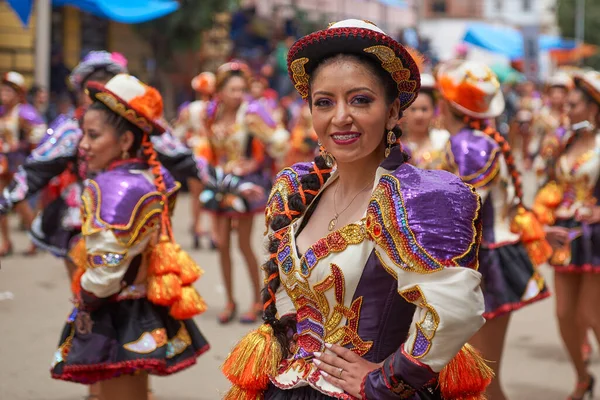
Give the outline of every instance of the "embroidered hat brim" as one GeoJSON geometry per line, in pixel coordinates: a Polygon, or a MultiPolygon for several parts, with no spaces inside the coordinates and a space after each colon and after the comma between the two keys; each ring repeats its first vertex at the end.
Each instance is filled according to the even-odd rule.
{"type": "Polygon", "coordinates": [[[125,100],[120,96],[103,85],[97,82],[88,82],[86,85],[86,91],[92,100],[101,102],[111,110],[136,126],[149,135],[160,135],[164,133],[166,129],[159,119],[151,119],[144,111],[125,100]]]}
{"type": "MultiPolygon", "coordinates": [[[[504,112],[505,106],[505,101],[501,90],[498,90],[491,99],[486,109],[482,111],[477,111],[464,106],[450,98],[444,89],[444,84],[438,85],[438,90],[443,98],[450,103],[453,108],[467,116],[478,119],[484,119],[495,118],[499,116],[504,112]]],[[[442,64],[437,71],[436,76],[439,82],[444,76],[449,75],[452,70],[458,69],[463,62],[462,60],[452,60],[452,61],[442,64]]],[[[497,79],[494,74],[494,79],[497,80],[497,79]]]]}
{"type": "Polygon", "coordinates": [[[305,100],[308,96],[310,75],[322,60],[338,54],[352,54],[371,58],[379,64],[392,78],[396,82],[402,110],[408,107],[415,99],[420,86],[420,76],[417,64],[405,48],[370,22],[357,20],[347,20],[332,25],[330,28],[312,33],[298,40],[290,49],[288,55],[288,73],[296,89],[305,100]]]}
{"type": "Polygon", "coordinates": [[[600,107],[600,77],[596,87],[590,80],[589,81],[587,74],[582,74],[573,76],[573,82],[576,87],[582,90],[590,96],[600,107]]]}

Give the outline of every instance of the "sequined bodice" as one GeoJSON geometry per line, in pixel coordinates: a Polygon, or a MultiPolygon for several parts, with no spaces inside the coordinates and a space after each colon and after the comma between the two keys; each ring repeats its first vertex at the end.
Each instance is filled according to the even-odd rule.
{"type": "Polygon", "coordinates": [[[374,247],[373,243],[367,239],[364,221],[347,225],[325,236],[309,247],[302,257],[298,255],[294,236],[300,221],[296,221],[288,228],[281,241],[277,256],[280,267],[281,280],[296,308],[298,321],[295,359],[310,356],[315,351],[324,351],[324,343],[352,344],[356,353],[362,355],[368,351],[370,345],[361,341],[352,328],[352,319],[358,321],[360,304],[351,300],[361,277],[366,262],[374,247]]]}
{"type": "Polygon", "coordinates": [[[562,155],[558,160],[556,167],[556,177],[557,183],[563,188],[563,199],[556,212],[557,217],[562,218],[568,218],[572,217],[577,209],[583,205],[595,205],[599,201],[594,196],[594,191],[600,176],[600,131],[595,138],[595,146],[582,154],[574,161],[573,165],[569,166],[566,155],[562,155]]]}

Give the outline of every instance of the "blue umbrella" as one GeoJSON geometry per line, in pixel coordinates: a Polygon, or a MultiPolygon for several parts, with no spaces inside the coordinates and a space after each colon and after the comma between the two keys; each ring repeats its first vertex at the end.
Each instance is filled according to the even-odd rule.
{"type": "Polygon", "coordinates": [[[29,21],[34,0],[7,0],[8,3],[18,16],[24,26],[27,26],[29,21]]]}
{"type": "MultiPolygon", "coordinates": [[[[133,24],[147,21],[162,17],[175,11],[179,8],[179,2],[175,0],[66,0],[52,0],[52,6],[59,6],[70,5],[100,17],[119,22],[133,24]]],[[[8,0],[8,3],[19,16],[24,25],[27,25],[31,11],[33,0],[8,0]]]]}
{"type": "MultiPolygon", "coordinates": [[[[464,42],[472,44],[498,54],[502,54],[512,59],[516,59],[523,58],[524,54],[523,38],[521,32],[515,29],[507,27],[497,26],[481,23],[474,23],[469,25],[463,39],[464,42]]],[[[574,40],[569,40],[554,36],[544,35],[539,35],[539,50],[564,49],[570,49],[575,48],[576,44],[574,40]]]]}

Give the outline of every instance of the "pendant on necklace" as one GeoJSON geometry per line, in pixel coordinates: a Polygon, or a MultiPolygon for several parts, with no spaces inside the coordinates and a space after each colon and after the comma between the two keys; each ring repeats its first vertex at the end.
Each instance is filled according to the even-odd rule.
{"type": "Polygon", "coordinates": [[[328,227],[328,229],[330,232],[333,231],[337,223],[338,217],[337,213],[330,221],[328,227]]]}

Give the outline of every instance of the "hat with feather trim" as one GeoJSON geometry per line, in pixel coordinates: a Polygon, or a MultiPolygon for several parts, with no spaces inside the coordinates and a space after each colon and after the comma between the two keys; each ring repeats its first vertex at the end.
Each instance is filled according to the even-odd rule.
{"type": "Polygon", "coordinates": [[[149,135],[159,135],[165,132],[165,127],[161,121],[163,116],[163,102],[160,93],[154,88],[145,84],[129,74],[118,74],[110,80],[104,85],[97,82],[88,82],[86,86],[86,90],[91,99],[102,103],[114,112],[127,120],[149,135]]]}
{"type": "Polygon", "coordinates": [[[600,106],[600,72],[591,70],[586,72],[581,73],[573,75],[573,81],[575,86],[589,95],[600,106]]]}
{"type": "Polygon", "coordinates": [[[2,83],[11,87],[17,92],[21,95],[24,95],[26,91],[25,80],[23,76],[19,73],[14,71],[10,71],[5,73],[2,77],[2,83]]]}
{"type": "Polygon", "coordinates": [[[487,65],[478,62],[461,60],[452,60],[439,67],[437,74],[437,83],[440,94],[445,99],[458,111],[470,117],[481,119],[494,118],[498,116],[504,111],[505,103],[497,76],[493,72],[487,65]]]}
{"type": "Polygon", "coordinates": [[[377,62],[384,70],[388,72],[396,84],[402,110],[408,107],[415,99],[420,86],[420,76],[417,64],[406,49],[399,43],[384,32],[373,23],[369,21],[354,19],[348,19],[330,25],[328,29],[315,32],[300,39],[290,48],[288,55],[288,73],[298,92],[305,100],[308,96],[310,75],[323,59],[339,54],[354,54],[370,58],[377,62]]]}
{"type": "Polygon", "coordinates": [[[92,51],[87,54],[73,70],[69,77],[69,82],[74,90],[81,90],[89,77],[95,72],[101,70],[105,70],[114,75],[128,72],[127,67],[128,61],[121,53],[115,52],[109,53],[111,52],[103,51],[92,51]]]}
{"type": "Polygon", "coordinates": [[[211,72],[206,71],[201,73],[192,79],[191,83],[191,87],[197,92],[202,94],[211,95],[214,93],[216,84],[216,78],[215,74],[211,72]]]}

